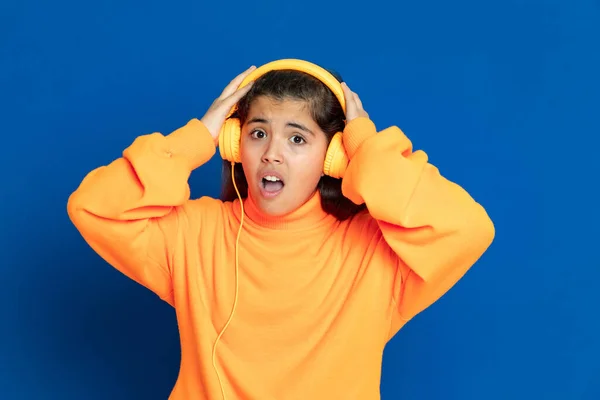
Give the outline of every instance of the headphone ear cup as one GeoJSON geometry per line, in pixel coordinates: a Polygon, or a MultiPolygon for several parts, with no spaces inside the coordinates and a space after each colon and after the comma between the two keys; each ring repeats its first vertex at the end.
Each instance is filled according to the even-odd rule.
{"type": "Polygon", "coordinates": [[[240,149],[241,131],[240,122],[238,118],[229,118],[224,121],[219,137],[219,146],[221,157],[225,160],[232,162],[241,163],[240,149]]]}
{"type": "Polygon", "coordinates": [[[349,163],[349,159],[345,150],[342,139],[342,132],[338,132],[333,137],[328,147],[325,159],[323,171],[325,175],[338,179],[343,177],[349,163]]]}

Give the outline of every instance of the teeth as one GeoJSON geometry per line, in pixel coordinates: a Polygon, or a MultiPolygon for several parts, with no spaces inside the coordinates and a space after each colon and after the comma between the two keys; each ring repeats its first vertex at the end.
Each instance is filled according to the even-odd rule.
{"type": "Polygon", "coordinates": [[[280,180],[277,177],[273,176],[265,176],[264,179],[270,181],[275,182],[280,180]]]}

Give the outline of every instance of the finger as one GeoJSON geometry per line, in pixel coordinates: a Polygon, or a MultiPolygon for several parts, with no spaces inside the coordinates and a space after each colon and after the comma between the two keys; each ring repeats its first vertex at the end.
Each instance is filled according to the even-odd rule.
{"type": "Polygon", "coordinates": [[[239,86],[243,81],[250,73],[256,69],[256,66],[252,66],[237,76],[226,86],[221,95],[220,98],[226,98],[232,95],[237,90],[239,86]]]}
{"type": "Polygon", "coordinates": [[[230,96],[215,103],[214,108],[217,113],[222,116],[227,116],[233,109],[239,101],[251,88],[254,82],[253,81],[239,89],[232,94],[230,96]]]}
{"type": "Polygon", "coordinates": [[[254,81],[252,81],[243,87],[238,89],[228,97],[222,101],[224,102],[228,108],[229,108],[233,107],[242,97],[248,93],[248,92],[252,87],[254,83],[254,81]]]}
{"type": "Polygon", "coordinates": [[[356,110],[356,102],[353,93],[344,81],[342,84],[342,88],[343,90],[346,103],[346,112],[347,114],[351,114],[355,112],[356,110]]]}
{"type": "Polygon", "coordinates": [[[345,82],[343,83],[344,91],[346,97],[351,98],[359,109],[363,109],[363,106],[359,96],[349,88],[345,82]]]}
{"type": "Polygon", "coordinates": [[[360,110],[364,110],[362,103],[357,93],[353,92],[354,99],[357,106],[360,110]]]}
{"type": "Polygon", "coordinates": [[[342,82],[342,84],[341,84],[345,97],[351,97],[352,93],[352,92],[346,82],[342,82]]]}
{"type": "Polygon", "coordinates": [[[355,107],[356,115],[360,116],[364,116],[368,117],[368,113],[365,110],[359,95],[355,92],[354,92],[350,89],[348,90],[350,91],[355,107]]]}

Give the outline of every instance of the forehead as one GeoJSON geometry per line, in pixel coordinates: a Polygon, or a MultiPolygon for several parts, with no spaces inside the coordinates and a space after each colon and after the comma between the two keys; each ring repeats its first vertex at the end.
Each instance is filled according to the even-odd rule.
{"type": "Polygon", "coordinates": [[[265,96],[260,96],[255,99],[251,103],[248,111],[249,117],[260,115],[274,118],[281,116],[307,119],[312,120],[309,106],[307,102],[302,100],[289,98],[283,99],[277,99],[265,96]]]}

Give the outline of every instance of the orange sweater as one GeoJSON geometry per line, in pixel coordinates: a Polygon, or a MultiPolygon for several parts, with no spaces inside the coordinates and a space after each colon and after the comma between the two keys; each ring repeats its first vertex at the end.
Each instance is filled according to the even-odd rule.
{"type": "Polygon", "coordinates": [[[213,344],[231,314],[236,292],[236,243],[240,219],[240,202],[224,202],[210,198],[191,199],[188,181],[191,171],[208,161],[216,152],[214,140],[197,118],[167,136],[157,133],[138,137],[118,159],[89,173],[68,200],[68,215],[87,242],[104,260],[172,305],[176,311],[182,350],[179,376],[169,399],[178,400],[222,399],[219,375],[227,399],[283,399],[379,399],[382,353],[387,342],[409,320],[447,292],[484,253],[494,238],[494,227],[485,211],[465,190],[441,176],[422,151],[413,152],[410,140],[395,126],[378,133],[370,119],[358,118],[349,123],[343,134],[351,158],[343,184],[344,194],[356,203],[366,203],[369,210],[341,223],[322,211],[318,193],[294,213],[278,219],[262,215],[249,198],[244,201],[245,217],[239,243],[238,301],[236,311],[217,348],[215,361],[218,373],[213,369],[213,344]]]}

